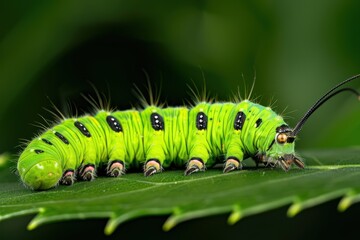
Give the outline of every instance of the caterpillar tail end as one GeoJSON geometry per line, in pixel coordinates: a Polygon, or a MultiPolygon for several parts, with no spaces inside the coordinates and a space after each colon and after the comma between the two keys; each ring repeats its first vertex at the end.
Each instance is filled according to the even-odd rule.
{"type": "MultiPolygon", "coordinates": [[[[21,174],[21,178],[24,184],[30,188],[34,190],[46,190],[55,187],[58,183],[62,176],[62,170],[60,164],[55,160],[46,160],[39,162],[30,167],[30,169],[24,173],[24,175],[21,174]]],[[[21,169],[21,164],[19,164],[18,169],[21,169]]]]}

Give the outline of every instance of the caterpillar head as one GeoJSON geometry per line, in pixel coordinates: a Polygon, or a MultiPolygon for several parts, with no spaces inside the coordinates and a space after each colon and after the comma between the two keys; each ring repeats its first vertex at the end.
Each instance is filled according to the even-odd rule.
{"type": "Polygon", "coordinates": [[[62,169],[60,165],[58,160],[54,159],[54,157],[49,154],[45,152],[40,152],[34,153],[38,150],[27,149],[29,150],[23,152],[19,159],[17,168],[19,172],[22,182],[28,187],[34,190],[45,190],[56,186],[61,178],[62,174],[62,169]]]}
{"type": "Polygon", "coordinates": [[[312,114],[321,106],[330,99],[342,92],[349,92],[353,94],[360,100],[360,94],[357,90],[348,87],[340,88],[341,86],[354,80],[360,78],[360,73],[347,79],[341,82],[332,88],[320,98],[315,103],[305,114],[298,122],[294,128],[295,129],[290,129],[287,125],[283,125],[277,128],[275,138],[266,152],[266,155],[261,155],[257,157],[260,161],[265,162],[273,162],[273,160],[281,166],[284,170],[288,170],[292,163],[296,164],[298,167],[303,168],[304,166],[303,162],[295,156],[294,151],[294,141],[296,137],[301,130],[303,126],[307,121],[312,114]]]}
{"type": "Polygon", "coordinates": [[[276,129],[276,133],[274,138],[264,156],[263,154],[260,159],[268,164],[276,165],[280,165],[285,171],[289,170],[290,166],[294,164],[300,168],[305,168],[303,163],[297,156],[296,158],[294,149],[295,145],[295,136],[292,135],[292,130],[286,125],[282,125],[276,129]]]}
{"type": "Polygon", "coordinates": [[[256,158],[263,162],[268,162],[270,163],[275,161],[275,163],[280,165],[284,170],[288,170],[292,163],[296,164],[298,167],[303,168],[304,166],[303,162],[295,156],[294,151],[294,141],[296,137],[301,130],[303,126],[307,121],[312,114],[321,106],[330,99],[340,93],[345,92],[349,92],[353,94],[360,100],[360,93],[355,89],[346,87],[340,88],[343,85],[356,79],[360,78],[360,73],[347,79],[341,82],[331,89],[318,100],[315,103],[305,114],[298,122],[294,128],[295,129],[290,129],[287,125],[283,125],[277,128],[275,138],[271,144],[265,155],[261,155],[256,158]]]}

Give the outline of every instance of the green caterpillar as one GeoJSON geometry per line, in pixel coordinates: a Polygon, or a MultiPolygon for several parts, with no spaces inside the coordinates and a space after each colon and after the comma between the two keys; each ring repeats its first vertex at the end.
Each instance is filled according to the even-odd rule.
{"type": "Polygon", "coordinates": [[[224,173],[242,168],[242,159],[252,157],[257,163],[279,165],[287,171],[293,163],[300,168],[304,168],[304,163],[294,154],[295,138],[310,115],[326,101],[341,92],[348,91],[360,96],[358,92],[351,88],[338,88],[346,83],[358,78],[359,74],[340,83],[328,92],[315,103],[292,130],[284,121],[283,118],[270,109],[247,100],[236,103],[213,103],[201,102],[192,108],[176,107],[161,108],[153,105],[146,107],[143,111],[130,110],[113,112],[101,110],[94,116],[87,115],[82,117],[66,119],[59,124],[49,129],[30,142],[19,157],[17,168],[23,183],[30,188],[36,190],[44,190],[54,187],[59,184],[72,185],[76,179],[91,181],[95,178],[97,169],[105,168],[108,176],[117,177],[125,173],[125,168],[144,166],[144,175],[149,176],[159,172],[171,165],[182,167],[186,165],[185,176],[200,171],[215,164],[219,156],[225,156],[224,173]]]}

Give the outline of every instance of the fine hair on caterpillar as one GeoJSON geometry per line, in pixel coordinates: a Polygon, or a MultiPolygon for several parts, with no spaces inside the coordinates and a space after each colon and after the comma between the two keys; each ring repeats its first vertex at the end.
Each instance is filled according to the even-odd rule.
{"type": "Polygon", "coordinates": [[[219,162],[219,156],[224,156],[223,173],[241,169],[243,160],[250,157],[258,164],[275,167],[280,166],[283,170],[288,171],[293,163],[300,168],[304,168],[304,163],[295,153],[295,140],[304,125],[312,114],[327,101],[341,92],[349,92],[356,95],[360,101],[360,93],[352,88],[342,86],[360,77],[360,74],[345,80],[334,87],[315,102],[293,128],[289,127],[281,116],[274,112],[270,107],[266,107],[248,100],[237,100],[233,102],[209,102],[197,99],[197,102],[190,107],[160,107],[149,86],[149,94],[153,100],[147,105],[143,94],[138,90],[140,101],[145,108],[139,110],[133,109],[117,111],[112,110],[101,101],[101,96],[97,93],[98,102],[92,97],[84,96],[97,111],[92,114],[69,118],[61,117],[61,121],[49,128],[28,143],[18,159],[17,168],[21,179],[25,186],[35,190],[45,190],[54,187],[59,184],[71,185],[77,180],[93,181],[98,172],[104,169],[106,175],[113,177],[119,177],[124,174],[127,169],[143,167],[145,177],[158,173],[171,166],[185,169],[184,174],[189,175],[206,169],[219,162]]]}

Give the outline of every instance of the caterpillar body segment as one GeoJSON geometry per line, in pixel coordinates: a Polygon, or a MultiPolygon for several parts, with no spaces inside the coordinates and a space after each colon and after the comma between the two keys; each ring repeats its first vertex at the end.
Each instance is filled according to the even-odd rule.
{"type": "Polygon", "coordinates": [[[19,158],[18,168],[22,181],[32,189],[41,190],[50,188],[60,184],[71,185],[76,179],[85,180],[94,180],[98,168],[106,168],[108,175],[117,177],[125,173],[125,167],[134,168],[144,167],[144,175],[148,176],[161,171],[171,165],[178,167],[186,166],[185,175],[200,171],[215,164],[218,156],[225,156],[226,161],[224,173],[241,168],[241,161],[247,157],[254,157],[262,153],[263,160],[258,162],[276,161],[286,155],[293,156],[294,150],[294,143],[272,144],[279,128],[286,125],[282,118],[270,109],[248,101],[243,101],[239,103],[211,103],[202,102],[190,109],[183,107],[171,107],[162,109],[155,106],[150,106],[141,111],[131,110],[110,112],[100,111],[94,116],[86,116],[67,119],[45,132],[39,137],[30,142],[19,158]]]}

